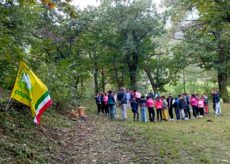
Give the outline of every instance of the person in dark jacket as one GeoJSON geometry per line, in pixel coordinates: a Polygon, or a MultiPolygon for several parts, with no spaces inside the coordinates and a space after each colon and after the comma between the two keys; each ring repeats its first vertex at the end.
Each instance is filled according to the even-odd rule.
{"type": "Polygon", "coordinates": [[[96,103],[97,105],[98,115],[102,109],[102,106],[101,97],[100,93],[96,93],[98,94],[95,96],[96,103]]]}
{"type": "Polygon", "coordinates": [[[104,93],[99,94],[102,96],[100,96],[101,100],[101,111],[104,115],[105,111],[105,106],[104,97],[104,93]]]}
{"type": "Polygon", "coordinates": [[[116,106],[116,102],[114,97],[114,93],[112,91],[108,91],[108,103],[110,118],[113,120],[115,120],[115,114],[116,106]]]}
{"type": "Polygon", "coordinates": [[[167,101],[168,109],[171,120],[173,120],[173,116],[174,118],[173,113],[173,98],[170,93],[167,99],[166,98],[167,101]]]}
{"type": "Polygon", "coordinates": [[[146,109],[146,101],[145,96],[141,96],[140,102],[141,114],[141,121],[143,122],[147,122],[146,109]]]}
{"type": "Polygon", "coordinates": [[[126,89],[125,88],[121,88],[120,92],[118,93],[117,98],[118,102],[121,107],[121,114],[122,120],[126,120],[127,118],[127,104],[126,93],[126,89]]]}
{"type": "Polygon", "coordinates": [[[185,118],[184,105],[184,100],[182,96],[180,95],[178,95],[179,103],[180,112],[179,110],[180,114],[180,119],[184,120],[185,118]]]}
{"type": "Polygon", "coordinates": [[[213,108],[214,112],[216,112],[216,102],[215,104],[216,100],[215,99],[216,95],[216,91],[213,90],[212,92],[212,96],[213,108]]]}
{"type": "Polygon", "coordinates": [[[184,93],[183,98],[184,99],[183,103],[183,107],[185,114],[185,119],[188,120],[186,119],[191,119],[191,115],[189,105],[189,98],[187,94],[188,93],[184,93]]]}
{"type": "Polygon", "coordinates": [[[132,111],[134,116],[133,115],[134,121],[139,121],[139,117],[138,108],[138,104],[135,99],[136,98],[132,98],[130,103],[132,111]]]}
{"type": "Polygon", "coordinates": [[[175,109],[176,117],[177,120],[180,120],[180,111],[179,113],[180,109],[180,105],[179,102],[180,104],[178,97],[176,97],[173,105],[174,109],[175,109]]]}
{"type": "Polygon", "coordinates": [[[220,98],[219,92],[217,91],[214,92],[214,96],[215,110],[215,116],[220,116],[221,114],[220,98]]]}
{"type": "Polygon", "coordinates": [[[154,94],[152,90],[151,89],[147,96],[153,99],[154,99],[154,94]]]}

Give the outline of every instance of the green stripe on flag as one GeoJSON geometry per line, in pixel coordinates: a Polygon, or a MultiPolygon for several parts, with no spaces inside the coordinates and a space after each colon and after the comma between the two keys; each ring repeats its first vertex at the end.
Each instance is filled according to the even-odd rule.
{"type": "Polygon", "coordinates": [[[36,111],[38,107],[41,102],[49,95],[48,91],[46,92],[40,97],[36,103],[35,108],[36,111]]]}

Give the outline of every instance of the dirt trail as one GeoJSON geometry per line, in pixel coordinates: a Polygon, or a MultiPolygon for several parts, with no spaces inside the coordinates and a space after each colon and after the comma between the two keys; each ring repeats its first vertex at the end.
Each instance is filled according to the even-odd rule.
{"type": "Polygon", "coordinates": [[[128,163],[140,161],[146,163],[151,163],[149,157],[154,154],[150,152],[146,154],[146,147],[145,140],[140,134],[134,135],[135,131],[131,131],[124,128],[123,122],[119,121],[113,122],[109,120],[105,117],[93,117],[95,118],[90,118],[86,121],[77,121],[76,126],[69,130],[64,132],[64,134],[58,138],[59,141],[62,147],[59,151],[54,153],[52,158],[50,162],[53,163],[128,163]]]}

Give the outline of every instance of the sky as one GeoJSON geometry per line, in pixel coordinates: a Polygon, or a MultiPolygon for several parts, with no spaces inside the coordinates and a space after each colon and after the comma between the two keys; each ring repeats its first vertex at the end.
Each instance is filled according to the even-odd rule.
{"type": "MultiPolygon", "coordinates": [[[[82,9],[88,6],[89,5],[96,6],[100,5],[99,4],[98,0],[73,0],[72,2],[73,4],[78,6],[82,9]]],[[[154,2],[158,5],[159,5],[161,0],[154,0],[154,2]]]]}
{"type": "Polygon", "coordinates": [[[100,4],[96,1],[98,0],[73,0],[72,2],[73,4],[78,6],[82,9],[88,6],[88,5],[97,6],[100,4]]]}

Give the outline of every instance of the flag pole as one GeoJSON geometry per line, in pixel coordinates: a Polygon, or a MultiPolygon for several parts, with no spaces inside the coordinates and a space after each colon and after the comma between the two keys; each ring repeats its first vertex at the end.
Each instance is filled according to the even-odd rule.
{"type": "MultiPolygon", "coordinates": [[[[8,110],[9,109],[11,100],[12,100],[11,96],[10,94],[10,97],[6,107],[5,110],[8,110]]],[[[16,80],[19,74],[19,69],[17,75],[16,80]]],[[[12,95],[13,90],[12,89],[11,93],[12,95]]],[[[20,68],[20,64],[19,62],[19,66],[20,68]]],[[[23,61],[22,59],[21,61],[23,61]]],[[[16,81],[15,82],[16,84],[16,81]]],[[[14,85],[15,87],[15,84],[14,85]]]]}
{"type": "Polygon", "coordinates": [[[6,110],[8,110],[10,105],[11,100],[11,96],[10,98],[5,109],[6,110]]]}

